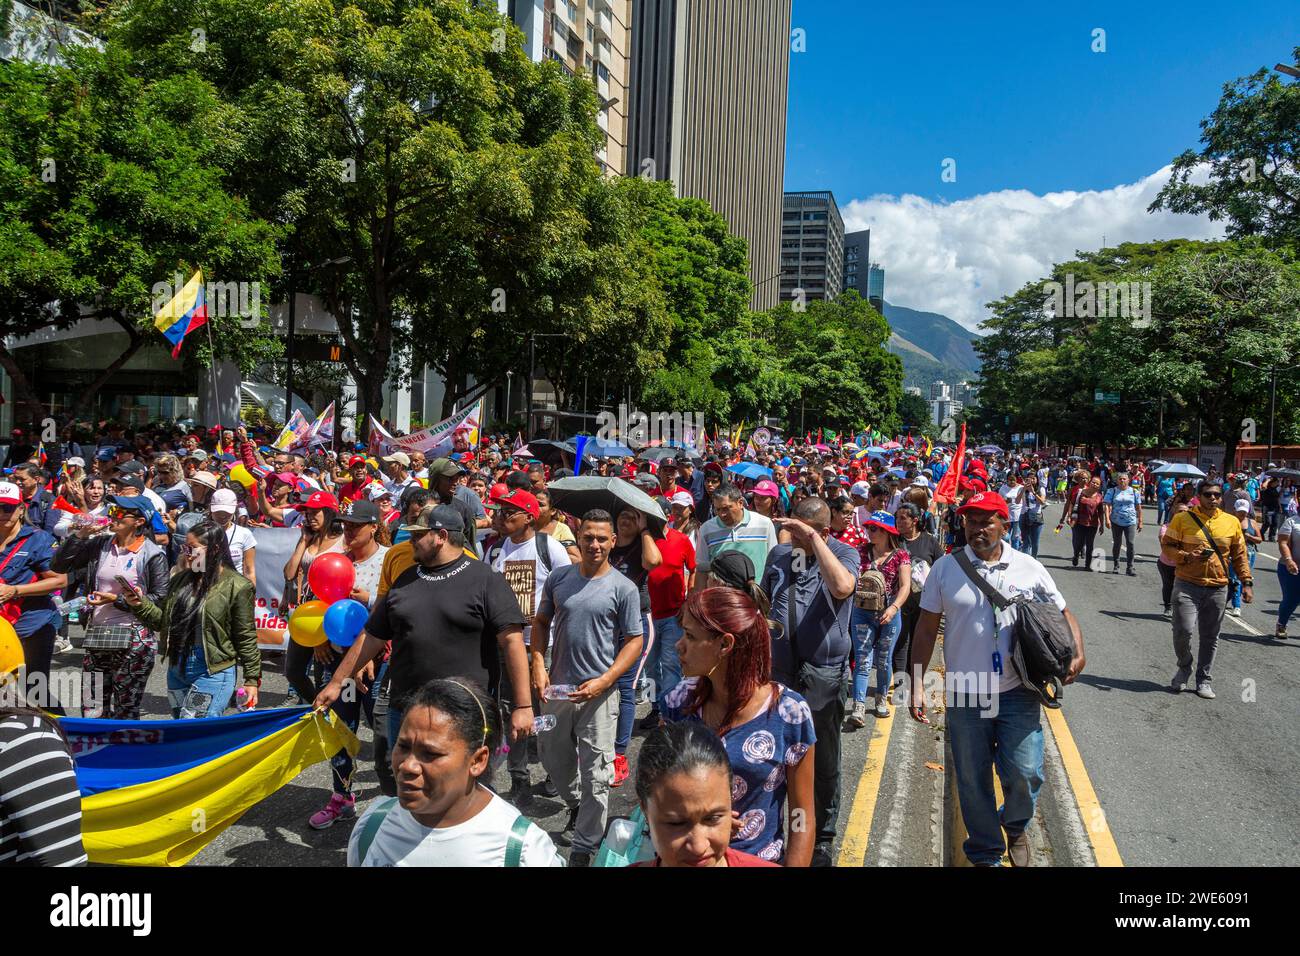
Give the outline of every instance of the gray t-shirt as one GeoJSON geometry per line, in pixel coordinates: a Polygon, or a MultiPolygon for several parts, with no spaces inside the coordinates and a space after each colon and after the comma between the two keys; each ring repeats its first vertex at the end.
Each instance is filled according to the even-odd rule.
{"type": "MultiPolygon", "coordinates": [[[[852,644],[850,626],[852,596],[838,601],[832,596],[813,556],[809,553],[805,570],[794,576],[796,624],[799,655],[805,661],[822,666],[837,665],[848,659],[852,644]]],[[[785,628],[787,620],[787,606],[792,570],[792,544],[781,544],[770,552],[763,576],[762,588],[769,596],[771,604],[770,618],[785,628]]],[[[773,676],[784,683],[791,683],[796,676],[794,656],[787,640],[774,640],[772,650],[773,676]]],[[[861,569],[858,550],[830,537],[825,543],[856,580],[861,569]]]]}
{"type": "Polygon", "coordinates": [[[539,615],[551,618],[552,666],[550,676],[551,682],[579,684],[600,676],[612,667],[623,638],[643,636],[639,590],[624,575],[613,569],[599,577],[587,578],[582,575],[580,565],[569,564],[554,569],[546,579],[538,610],[539,615]]]}

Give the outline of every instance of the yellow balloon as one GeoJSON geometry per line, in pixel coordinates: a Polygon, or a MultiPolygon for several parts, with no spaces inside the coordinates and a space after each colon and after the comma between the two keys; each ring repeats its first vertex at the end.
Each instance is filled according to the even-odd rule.
{"type": "Polygon", "coordinates": [[[230,472],[230,477],[248,489],[256,482],[254,478],[248,471],[244,465],[242,463],[234,465],[230,472]]]}
{"type": "Polygon", "coordinates": [[[299,605],[290,616],[289,629],[292,640],[305,647],[316,647],[328,640],[324,630],[324,616],[329,604],[321,600],[313,600],[299,605]]]}
{"type": "Polygon", "coordinates": [[[0,618],[0,675],[5,675],[18,670],[26,662],[21,642],[16,633],[11,623],[7,620],[0,618]]]}

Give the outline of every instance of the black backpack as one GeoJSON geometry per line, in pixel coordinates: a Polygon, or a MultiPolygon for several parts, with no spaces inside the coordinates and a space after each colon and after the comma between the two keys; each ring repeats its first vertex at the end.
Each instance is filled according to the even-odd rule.
{"type": "Polygon", "coordinates": [[[1017,610],[1012,642],[1012,666],[1025,686],[1037,693],[1044,706],[1059,710],[1063,692],[1062,679],[1067,675],[1075,650],[1073,638],[1063,614],[1054,604],[1025,598],[1010,599],[1004,596],[976,571],[965,551],[963,547],[953,551],[953,555],[968,577],[999,611],[1014,604],[1017,610]]]}
{"type": "MultiPolygon", "coordinates": [[[[538,531],[536,535],[536,547],[539,561],[549,575],[552,569],[552,560],[549,550],[549,537],[546,533],[538,531]]],[[[505,539],[503,538],[490,547],[484,561],[491,567],[503,549],[505,539]]]]}

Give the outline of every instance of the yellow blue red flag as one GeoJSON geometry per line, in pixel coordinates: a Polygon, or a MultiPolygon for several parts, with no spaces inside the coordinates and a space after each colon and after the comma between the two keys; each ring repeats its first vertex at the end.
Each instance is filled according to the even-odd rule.
{"type": "Polygon", "coordinates": [[[125,865],[182,866],[249,809],[310,766],[329,759],[342,748],[355,756],[360,742],[332,712],[322,714],[300,707],[257,711],[216,719],[124,721],[61,718],[61,725],[67,735],[82,796],[83,840],[90,862],[125,865]]]}
{"type": "Polygon", "coordinates": [[[205,325],[208,319],[202,273],[201,269],[165,304],[154,314],[155,326],[173,345],[172,358],[178,358],[185,335],[205,325]]]}

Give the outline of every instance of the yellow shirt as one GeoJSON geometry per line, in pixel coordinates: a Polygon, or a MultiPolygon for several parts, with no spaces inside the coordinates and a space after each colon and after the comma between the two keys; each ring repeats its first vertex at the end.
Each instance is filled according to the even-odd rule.
{"type": "Polygon", "coordinates": [[[1176,578],[1199,586],[1222,587],[1228,584],[1227,571],[1213,551],[1205,558],[1198,553],[1209,546],[1206,536],[1192,517],[1193,511],[1208,530],[1218,550],[1231,565],[1240,580],[1249,585],[1252,581],[1244,536],[1240,522],[1232,513],[1219,509],[1211,517],[1198,506],[1194,510],[1176,514],[1168,525],[1161,545],[1166,558],[1174,562],[1176,578]]]}

